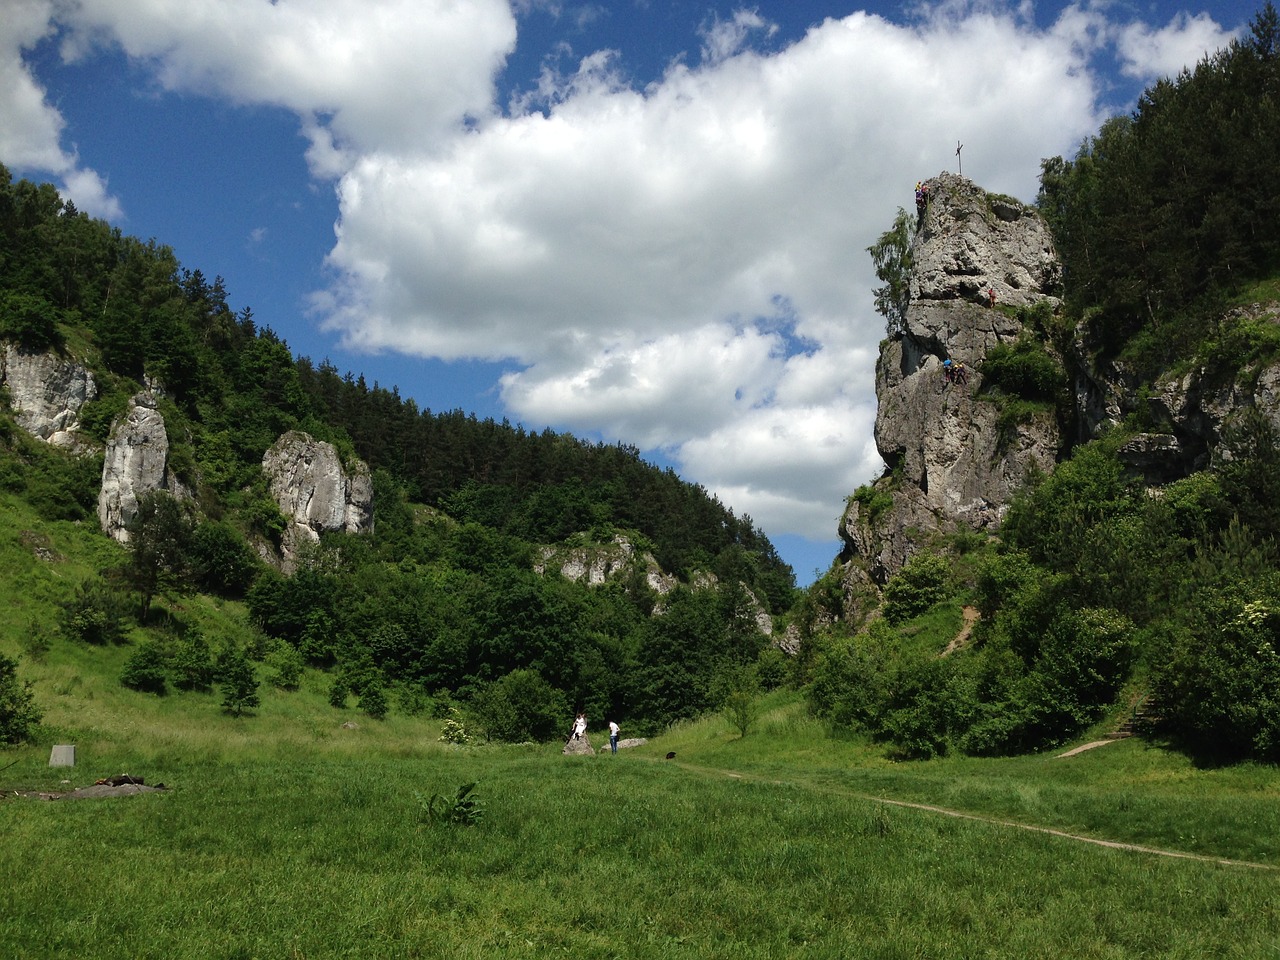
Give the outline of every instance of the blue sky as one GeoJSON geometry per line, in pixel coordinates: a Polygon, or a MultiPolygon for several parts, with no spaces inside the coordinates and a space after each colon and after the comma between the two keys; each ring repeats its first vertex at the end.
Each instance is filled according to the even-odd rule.
{"type": "Polygon", "coordinates": [[[872,267],[864,250],[909,201],[914,181],[954,167],[960,141],[965,174],[986,188],[1033,200],[1041,158],[1070,152],[1109,114],[1130,110],[1143,86],[1215,50],[1249,22],[1260,2],[1020,2],[856,3],[831,0],[768,0],[751,5],[685,0],[138,0],[6,0],[0,24],[0,160],[17,175],[54,183],[81,208],[135,235],[169,244],[186,267],[224,278],[233,308],[249,307],[299,354],[330,361],[439,411],[455,409],[637,446],[757,522],[805,584],[837,555],[836,526],[847,495],[882,469],[874,444],[874,363],[884,324],[871,308],[872,267]]]}

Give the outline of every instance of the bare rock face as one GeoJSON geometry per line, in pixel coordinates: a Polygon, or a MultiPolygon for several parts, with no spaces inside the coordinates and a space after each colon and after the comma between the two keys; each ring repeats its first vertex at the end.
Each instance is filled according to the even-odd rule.
{"type": "Polygon", "coordinates": [[[281,566],[287,573],[294,569],[298,550],[305,544],[318,542],[322,532],[341,531],[360,534],[373,528],[373,493],[371,477],[367,466],[357,460],[348,474],[332,444],[317,440],[300,431],[290,431],[282,436],[264,455],[262,466],[273,498],[288,521],[281,547],[281,566]]]}
{"type": "Polygon", "coordinates": [[[129,537],[127,527],[136,514],[139,500],[147,493],[164,489],[181,498],[187,494],[169,468],[169,442],[164,420],[153,394],[145,392],[134,396],[124,417],[114,424],[106,447],[98,508],[99,521],[103,530],[119,542],[127,544],[129,537]]]}
{"type": "Polygon", "coordinates": [[[8,390],[10,404],[18,424],[29,433],[55,446],[78,452],[87,447],[77,434],[79,412],[85,403],[97,397],[97,389],[92,373],[82,365],[48,352],[29,352],[12,343],[0,343],[0,380],[8,390]]]}
{"type": "Polygon", "coordinates": [[[964,178],[945,173],[929,182],[931,200],[912,247],[911,299],[902,332],[884,342],[877,365],[876,445],[890,472],[874,485],[875,505],[852,501],[841,523],[844,562],[854,561],[875,584],[883,585],[926,540],[938,533],[998,525],[1011,497],[1033,470],[1052,471],[1063,439],[1054,414],[1048,411],[1020,424],[1001,424],[997,406],[979,398],[981,364],[992,347],[1016,341],[1024,331],[1014,308],[1057,302],[1051,295],[1060,273],[1049,232],[1034,210],[1010,199],[990,196],[964,178]],[[969,375],[966,385],[946,382],[943,362],[963,363],[969,375]]]}
{"type": "Polygon", "coordinates": [[[988,291],[994,291],[997,303],[1028,307],[1051,295],[1060,280],[1061,270],[1048,229],[1034,209],[1011,198],[989,194],[965,178],[945,172],[928,182],[931,201],[917,234],[910,291],[912,303],[962,300],[981,305],[988,304],[988,291]]]}

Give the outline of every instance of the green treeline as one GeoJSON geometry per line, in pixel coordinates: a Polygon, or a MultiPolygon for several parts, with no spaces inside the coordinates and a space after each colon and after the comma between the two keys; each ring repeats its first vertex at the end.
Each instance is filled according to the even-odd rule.
{"type": "MultiPolygon", "coordinates": [[[[126,681],[139,689],[163,690],[168,683],[206,689],[227,639],[197,636],[151,603],[195,590],[246,601],[261,635],[234,640],[237,648],[288,677],[300,660],[332,671],[335,706],[353,699],[374,716],[387,710],[466,707],[492,736],[541,738],[561,732],[576,708],[625,720],[636,733],[708,708],[766,646],[755,613],[784,614],[795,599],[794,575],[749,517],[738,517],[704,489],[643,461],[635,447],[590,443],[548,430],[538,433],[457,411],[435,414],[383,386],[292,355],[286,343],[245,309],[232,310],[223,281],[182,267],[167,246],[137,240],[76,210],[50,186],[16,181],[0,166],[0,337],[30,349],[70,352],[93,370],[100,394],[81,411],[82,432],[101,442],[143,384],[157,384],[171,445],[170,467],[195,502],[176,506],[161,494],[139,511],[127,559],[95,581],[69,587],[60,614],[63,634],[90,643],[146,636],[126,681]],[[372,536],[329,538],[287,579],[260,562],[256,545],[278,543],[285,522],[266,488],[260,462],[269,445],[293,428],[334,444],[344,459],[361,458],[373,471],[376,517],[372,536]],[[600,550],[619,534],[683,582],[659,597],[638,558],[617,583],[595,589],[534,572],[541,546],[600,550]],[[709,573],[717,587],[696,584],[709,573]]],[[[48,519],[94,521],[102,456],[73,457],[29,439],[8,417],[0,418],[0,490],[22,496],[48,519]]]]}
{"type": "Polygon", "coordinates": [[[1144,92],[1134,113],[1112,118],[1069,160],[1057,157],[1044,161],[1038,203],[1052,230],[1064,268],[1064,292],[1070,312],[1090,318],[1089,329],[1105,349],[1145,361],[1150,369],[1196,353],[1228,296],[1248,281],[1272,276],[1280,266],[1280,189],[1280,25],[1270,2],[1254,17],[1249,35],[1173,79],[1162,80],[1144,92]]]}
{"type": "MultiPolygon", "coordinates": [[[[1038,330],[1071,365],[1118,357],[1141,375],[1128,421],[1075,450],[1050,476],[1034,478],[1011,505],[996,540],[975,534],[952,535],[909,561],[884,589],[883,617],[866,627],[818,633],[804,652],[811,702],[832,723],[869,732],[905,756],[1016,753],[1059,745],[1107,717],[1112,728],[1131,713],[1174,744],[1210,760],[1280,760],[1280,441],[1275,424],[1250,405],[1229,419],[1208,467],[1154,490],[1116,455],[1135,434],[1169,432],[1171,425],[1155,422],[1144,401],[1160,377],[1195,366],[1215,382],[1252,385],[1260,369],[1280,358],[1278,328],[1234,305],[1280,300],[1280,180],[1280,49],[1276,9],[1268,2],[1255,18],[1249,37],[1145,93],[1133,115],[1108,120],[1072,160],[1045,160],[1039,201],[1064,261],[1064,309],[1038,330]],[[965,605],[980,613],[966,642],[940,655],[961,630],[965,605]]],[[[1029,342],[992,352],[982,370],[989,383],[1025,397],[1055,398],[1065,393],[1063,370],[1029,342]]]]}

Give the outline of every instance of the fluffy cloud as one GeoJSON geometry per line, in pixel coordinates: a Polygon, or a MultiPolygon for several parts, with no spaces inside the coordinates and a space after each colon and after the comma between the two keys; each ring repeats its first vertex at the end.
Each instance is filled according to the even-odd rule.
{"type": "Polygon", "coordinates": [[[1145,81],[1153,77],[1174,77],[1184,68],[1190,68],[1207,56],[1226,47],[1235,36],[1234,32],[1224,30],[1205,13],[1192,16],[1184,12],[1177,14],[1164,28],[1154,29],[1143,23],[1129,24],[1119,31],[1118,46],[1124,72],[1129,76],[1145,81]]]}
{"type": "MultiPolygon", "coordinates": [[[[100,44],[116,44],[167,88],[286,108],[298,116],[316,176],[336,180],[341,214],[329,262],[335,281],[314,299],[321,321],[353,347],[443,358],[485,358],[514,364],[498,386],[514,416],[664,450],[685,472],[770,531],[828,539],[844,496],[880,468],[873,444],[873,364],[884,325],[871,309],[872,269],[865,249],[909,200],[913,181],[955,166],[958,142],[965,174],[993,190],[1031,198],[1041,157],[1069,150],[1100,121],[1096,57],[1115,55],[1132,75],[1174,71],[1227,36],[1209,18],[1180,16],[1161,28],[1116,25],[1101,4],[1072,4],[1045,30],[1034,25],[1029,6],[979,0],[934,4],[904,25],[863,13],[826,21],[789,46],[766,55],[751,47],[775,28],[754,10],[704,24],[700,62],[677,60],[643,90],[631,86],[619,52],[591,51],[566,74],[548,67],[532,91],[498,91],[494,80],[515,47],[517,22],[506,0],[183,0],[81,0],[57,9],[64,58],[87,56],[100,44]]],[[[61,122],[21,62],[21,52],[50,32],[51,1],[11,0],[0,28],[0,68],[11,92],[0,104],[0,156],[58,172],[80,189],[109,201],[103,181],[60,148],[61,122]]],[[[555,0],[514,0],[516,11],[564,14],[555,0]]]]}
{"type": "Polygon", "coordinates": [[[0,90],[5,91],[0,98],[0,156],[5,163],[16,167],[42,170],[62,178],[61,191],[87,213],[107,218],[119,217],[119,202],[108,194],[104,179],[93,171],[80,166],[74,153],[65,151],[60,144],[64,122],[57,110],[47,102],[23,60],[23,53],[52,34],[53,0],[9,0],[0,21],[0,90]]]}
{"type": "Polygon", "coordinates": [[[953,164],[955,143],[964,140],[964,171],[993,189],[1029,196],[1044,153],[1067,147],[1096,126],[1094,91],[1078,47],[1063,36],[1035,32],[1008,15],[967,11],[903,27],[864,13],[826,22],[793,45],[769,57],[742,47],[751,32],[769,29],[754,16],[709,28],[702,64],[676,64],[642,92],[619,82],[610,56],[589,57],[568,77],[543,76],[542,109],[492,119],[429,158],[386,150],[365,157],[341,180],[341,235],[329,259],[342,278],[320,302],[328,323],[363,348],[515,360],[521,368],[502,380],[503,401],[523,420],[561,424],[666,450],[695,478],[770,528],[828,538],[843,496],[874,473],[872,360],[884,326],[870,308],[873,278],[866,247],[909,199],[913,181],[953,164]]]}

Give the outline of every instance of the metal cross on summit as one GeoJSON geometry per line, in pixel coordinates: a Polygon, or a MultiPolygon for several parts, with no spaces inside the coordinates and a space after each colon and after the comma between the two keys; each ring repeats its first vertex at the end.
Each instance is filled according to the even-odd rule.
{"type": "Polygon", "coordinates": [[[959,175],[963,176],[962,162],[961,155],[961,151],[963,144],[959,141],[957,141],[957,145],[955,153],[957,157],[959,171],[959,175]]]}

